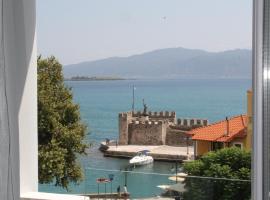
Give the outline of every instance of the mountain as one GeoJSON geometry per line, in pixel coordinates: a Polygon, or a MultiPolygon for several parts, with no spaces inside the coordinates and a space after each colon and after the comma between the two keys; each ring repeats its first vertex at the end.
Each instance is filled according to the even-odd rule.
{"type": "Polygon", "coordinates": [[[162,49],[127,57],[115,57],[69,65],[64,66],[64,75],[67,79],[73,76],[104,76],[128,78],[251,78],[251,50],[241,49],[232,50],[220,52],[209,52],[202,50],[179,48],[169,48],[167,49],[162,49]]]}

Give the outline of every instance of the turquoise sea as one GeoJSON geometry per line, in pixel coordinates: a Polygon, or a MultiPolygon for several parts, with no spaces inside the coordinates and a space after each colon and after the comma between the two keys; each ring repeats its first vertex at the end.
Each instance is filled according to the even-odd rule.
{"type": "MultiPolygon", "coordinates": [[[[124,170],[128,163],[127,159],[106,158],[97,150],[100,141],[102,141],[106,138],[117,139],[118,135],[118,113],[130,110],[132,105],[132,92],[133,84],[135,87],[135,106],[136,110],[143,110],[142,99],[144,99],[150,111],[176,111],[178,117],[203,118],[207,118],[211,122],[223,119],[227,116],[231,116],[241,114],[246,112],[246,91],[251,88],[251,80],[247,79],[222,79],[208,80],[204,79],[200,80],[183,79],[181,80],[130,80],[108,81],[67,81],[66,84],[72,88],[75,102],[79,104],[83,121],[88,125],[90,132],[86,140],[92,143],[92,147],[87,156],[79,159],[85,170],[85,181],[78,185],[70,185],[71,191],[68,192],[61,188],[46,184],[39,185],[39,190],[45,192],[68,193],[83,194],[98,191],[98,186],[96,182],[96,178],[101,177],[108,177],[108,174],[115,174],[112,184],[106,184],[106,192],[111,192],[111,186],[114,193],[118,185],[123,186],[126,178],[128,191],[132,193],[132,198],[143,197],[147,197],[159,195],[162,191],[156,185],[171,184],[174,183],[168,179],[168,174],[174,174],[175,163],[156,162],[152,165],[131,169],[134,172],[147,172],[146,174],[138,173],[122,173],[117,170],[124,170]],[[162,173],[158,176],[156,173],[162,173]]],[[[105,185],[99,185],[100,192],[105,192],[105,185]]]]}

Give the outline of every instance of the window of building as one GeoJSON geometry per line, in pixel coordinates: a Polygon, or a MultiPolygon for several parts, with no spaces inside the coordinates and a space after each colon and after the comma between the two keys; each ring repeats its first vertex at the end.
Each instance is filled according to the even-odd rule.
{"type": "Polygon", "coordinates": [[[238,148],[242,149],[243,144],[241,143],[235,143],[232,145],[238,148]]]}

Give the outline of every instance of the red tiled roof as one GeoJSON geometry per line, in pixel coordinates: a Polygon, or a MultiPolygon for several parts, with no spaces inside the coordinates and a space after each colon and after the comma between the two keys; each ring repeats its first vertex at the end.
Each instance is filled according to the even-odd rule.
{"type": "Polygon", "coordinates": [[[207,126],[194,129],[190,131],[189,132],[190,135],[193,135],[192,138],[194,140],[214,141],[219,142],[230,142],[233,138],[244,137],[246,136],[247,119],[247,115],[238,115],[240,116],[235,116],[229,119],[228,119],[211,124],[207,126]]]}

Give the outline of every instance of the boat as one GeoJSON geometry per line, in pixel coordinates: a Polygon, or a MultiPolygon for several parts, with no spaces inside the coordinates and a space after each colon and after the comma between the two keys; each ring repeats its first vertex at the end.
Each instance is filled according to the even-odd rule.
{"type": "Polygon", "coordinates": [[[109,148],[109,146],[103,142],[101,142],[100,145],[99,150],[102,152],[104,152],[108,150],[109,148]]]}
{"type": "Polygon", "coordinates": [[[148,155],[148,153],[151,151],[145,150],[141,151],[139,151],[136,156],[132,158],[129,162],[130,164],[135,165],[144,165],[148,164],[153,163],[154,160],[153,157],[148,155]]]}
{"type": "Polygon", "coordinates": [[[102,152],[104,152],[108,150],[109,148],[109,146],[117,145],[117,143],[116,145],[117,141],[108,139],[107,137],[106,140],[100,143],[99,151],[100,150],[102,152]]]}

